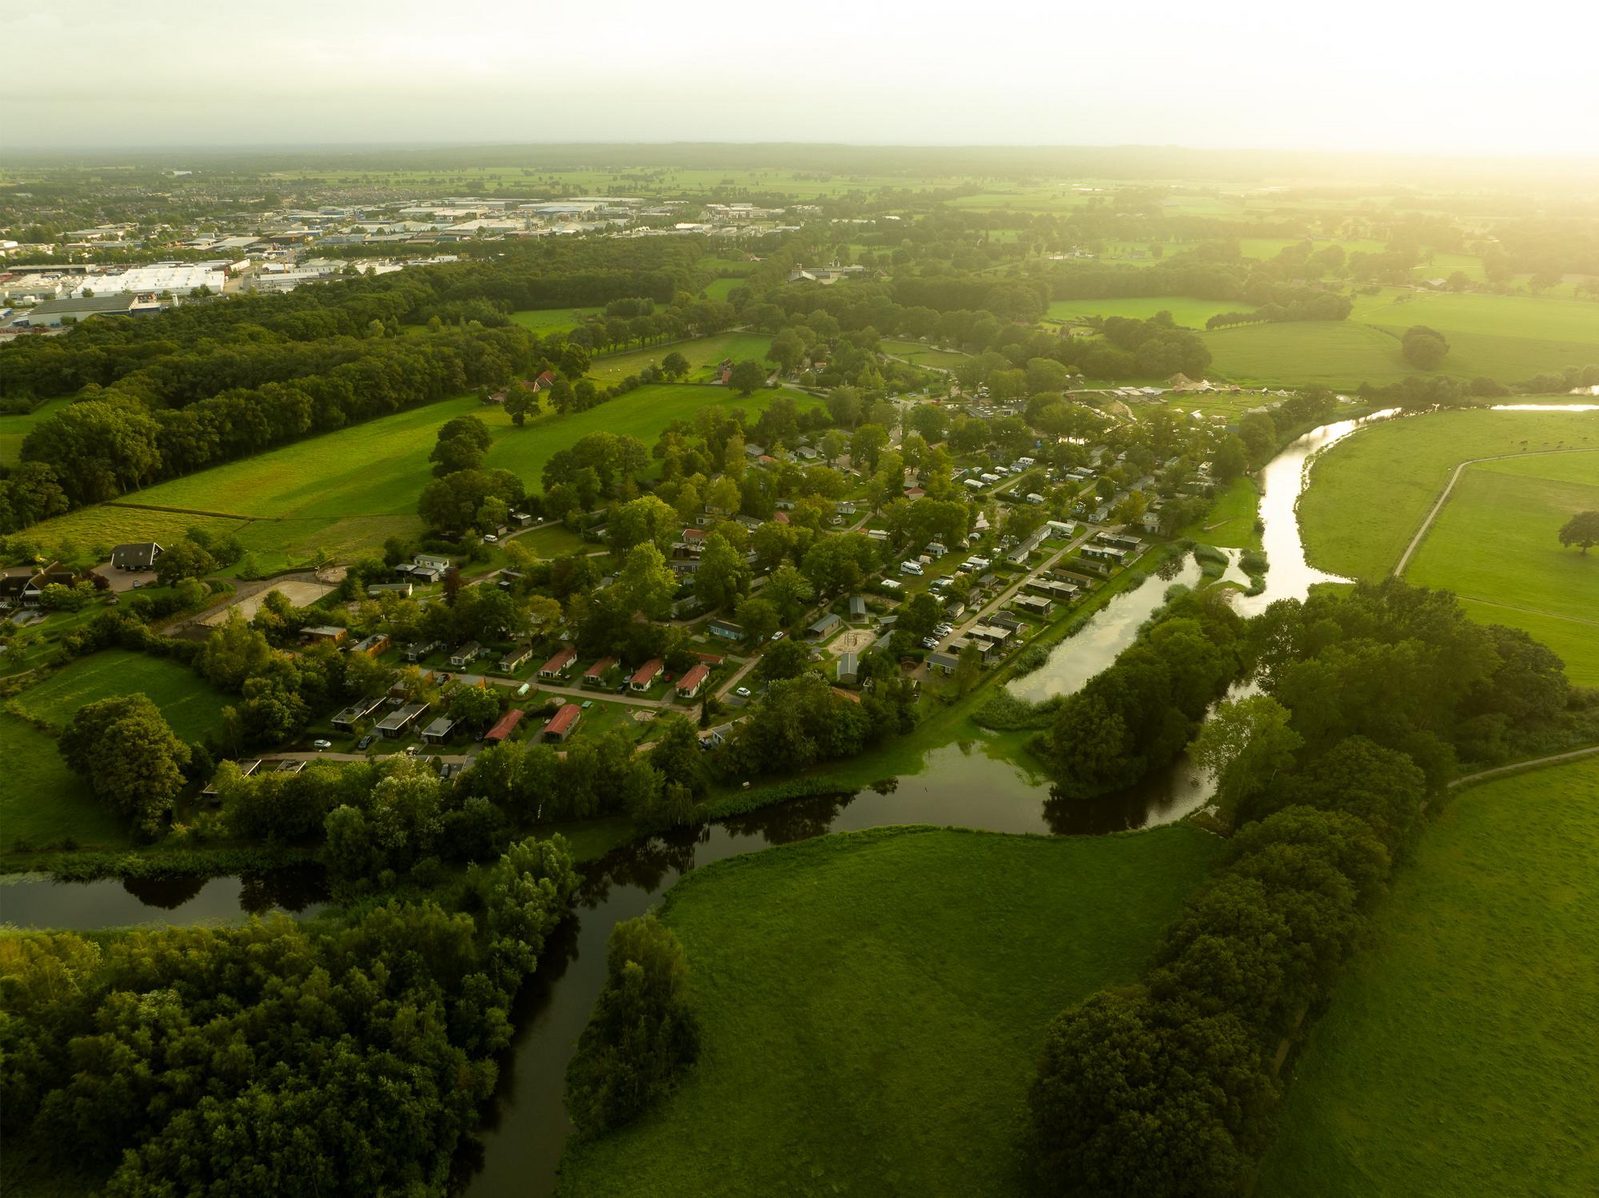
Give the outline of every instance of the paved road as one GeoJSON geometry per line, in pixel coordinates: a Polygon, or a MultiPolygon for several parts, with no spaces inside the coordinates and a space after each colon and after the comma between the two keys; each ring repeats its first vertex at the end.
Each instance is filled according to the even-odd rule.
{"type": "Polygon", "coordinates": [[[1548,454],[1585,451],[1586,447],[1570,447],[1562,449],[1493,455],[1461,462],[1455,467],[1445,487],[1407,547],[1392,572],[1394,577],[1400,577],[1448,499],[1462,471],[1469,466],[1489,461],[1530,456],[1543,456],[1548,454]]]}
{"type": "Polygon", "coordinates": [[[1562,753],[1515,763],[1483,771],[1456,779],[1449,783],[1450,789],[1473,784],[1501,776],[1517,773],[1599,754],[1599,744],[1562,753]]]}

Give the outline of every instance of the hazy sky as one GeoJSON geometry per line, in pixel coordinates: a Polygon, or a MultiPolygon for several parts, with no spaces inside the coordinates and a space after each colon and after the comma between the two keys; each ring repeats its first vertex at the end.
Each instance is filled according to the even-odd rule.
{"type": "Polygon", "coordinates": [[[664,3],[659,0],[452,0],[419,4],[401,0],[81,0],[70,4],[13,6],[4,19],[6,69],[0,91],[0,143],[11,147],[447,141],[503,142],[724,140],[936,144],[1174,144],[1194,146],[1592,155],[1599,152],[1599,6],[1588,0],[1446,5],[1432,0],[1305,0],[1022,2],[825,0],[664,3]]]}

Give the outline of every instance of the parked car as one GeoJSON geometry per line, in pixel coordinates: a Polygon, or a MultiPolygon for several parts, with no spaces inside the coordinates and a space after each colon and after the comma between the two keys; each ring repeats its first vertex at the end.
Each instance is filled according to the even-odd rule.
{"type": "Polygon", "coordinates": [[[773,642],[779,641],[783,639],[785,635],[785,631],[780,629],[774,632],[769,639],[773,642]]]}
{"type": "Polygon", "coordinates": [[[624,682],[618,684],[615,688],[615,693],[620,694],[624,694],[628,689],[628,683],[624,681],[624,682]]]}
{"type": "Polygon", "coordinates": [[[747,698],[751,697],[751,692],[749,688],[741,686],[735,689],[735,694],[741,698],[747,698]]]}
{"type": "Polygon", "coordinates": [[[929,650],[936,649],[939,643],[938,638],[930,636],[924,638],[921,642],[922,647],[929,650]]]}
{"type": "Polygon", "coordinates": [[[326,750],[332,748],[333,746],[331,741],[323,738],[318,738],[312,742],[314,748],[320,751],[326,750]]]}
{"type": "Polygon", "coordinates": [[[485,534],[482,539],[486,543],[492,544],[497,543],[499,539],[497,535],[493,534],[485,534]]]}
{"type": "Polygon", "coordinates": [[[373,744],[376,738],[375,733],[367,733],[360,738],[356,745],[357,750],[363,752],[373,744]]]}

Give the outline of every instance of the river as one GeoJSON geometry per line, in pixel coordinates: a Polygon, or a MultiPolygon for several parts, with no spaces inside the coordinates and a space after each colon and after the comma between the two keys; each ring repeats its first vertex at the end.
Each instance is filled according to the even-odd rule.
{"type": "MultiPolygon", "coordinates": [[[[642,914],[686,871],[733,855],[833,832],[910,823],[950,824],[1007,833],[1100,834],[1171,822],[1202,806],[1209,792],[1204,775],[1185,758],[1138,789],[1090,804],[1052,802],[1046,783],[995,752],[991,741],[946,745],[929,753],[917,773],[889,779],[857,794],[792,801],[743,816],[637,841],[585,866],[574,914],[549,941],[538,972],[519,1000],[513,1044],[503,1063],[495,1104],[478,1142],[461,1154],[459,1188],[473,1198],[534,1198],[554,1192],[557,1167],[570,1127],[562,1104],[564,1072],[604,980],[606,941],[615,923],[642,914]]],[[[0,917],[19,926],[92,927],[154,921],[183,923],[235,917],[240,910],[317,910],[324,896],[301,877],[297,888],[251,878],[169,883],[101,882],[77,885],[31,880],[0,887],[0,917]]],[[[1269,567],[1265,591],[1235,600],[1241,614],[1254,615],[1279,598],[1303,598],[1313,583],[1338,579],[1307,566],[1295,508],[1313,456],[1366,424],[1395,415],[1392,410],[1319,427],[1289,445],[1263,470],[1260,514],[1269,567]]],[[[1201,573],[1191,558],[1112,599],[1080,632],[1057,647],[1044,667],[1010,684],[1017,696],[1034,701],[1075,690],[1117,657],[1174,583],[1195,584],[1201,573]]],[[[1590,410],[1596,405],[1502,405],[1517,410],[1590,410]]],[[[1237,578],[1237,553],[1230,559],[1228,578],[1237,578]]]]}

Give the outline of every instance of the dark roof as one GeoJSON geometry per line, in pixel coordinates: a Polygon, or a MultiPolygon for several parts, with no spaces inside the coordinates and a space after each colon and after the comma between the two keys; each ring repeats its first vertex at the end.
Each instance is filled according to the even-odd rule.
{"type": "Polygon", "coordinates": [[[112,564],[120,568],[141,569],[152,567],[154,560],[164,551],[159,544],[151,542],[128,543],[115,546],[112,550],[110,559],[112,564]]]}
{"type": "Polygon", "coordinates": [[[81,312],[125,312],[131,308],[137,297],[132,293],[123,293],[115,295],[86,298],[47,301],[34,307],[27,315],[68,315],[81,312]]]}

